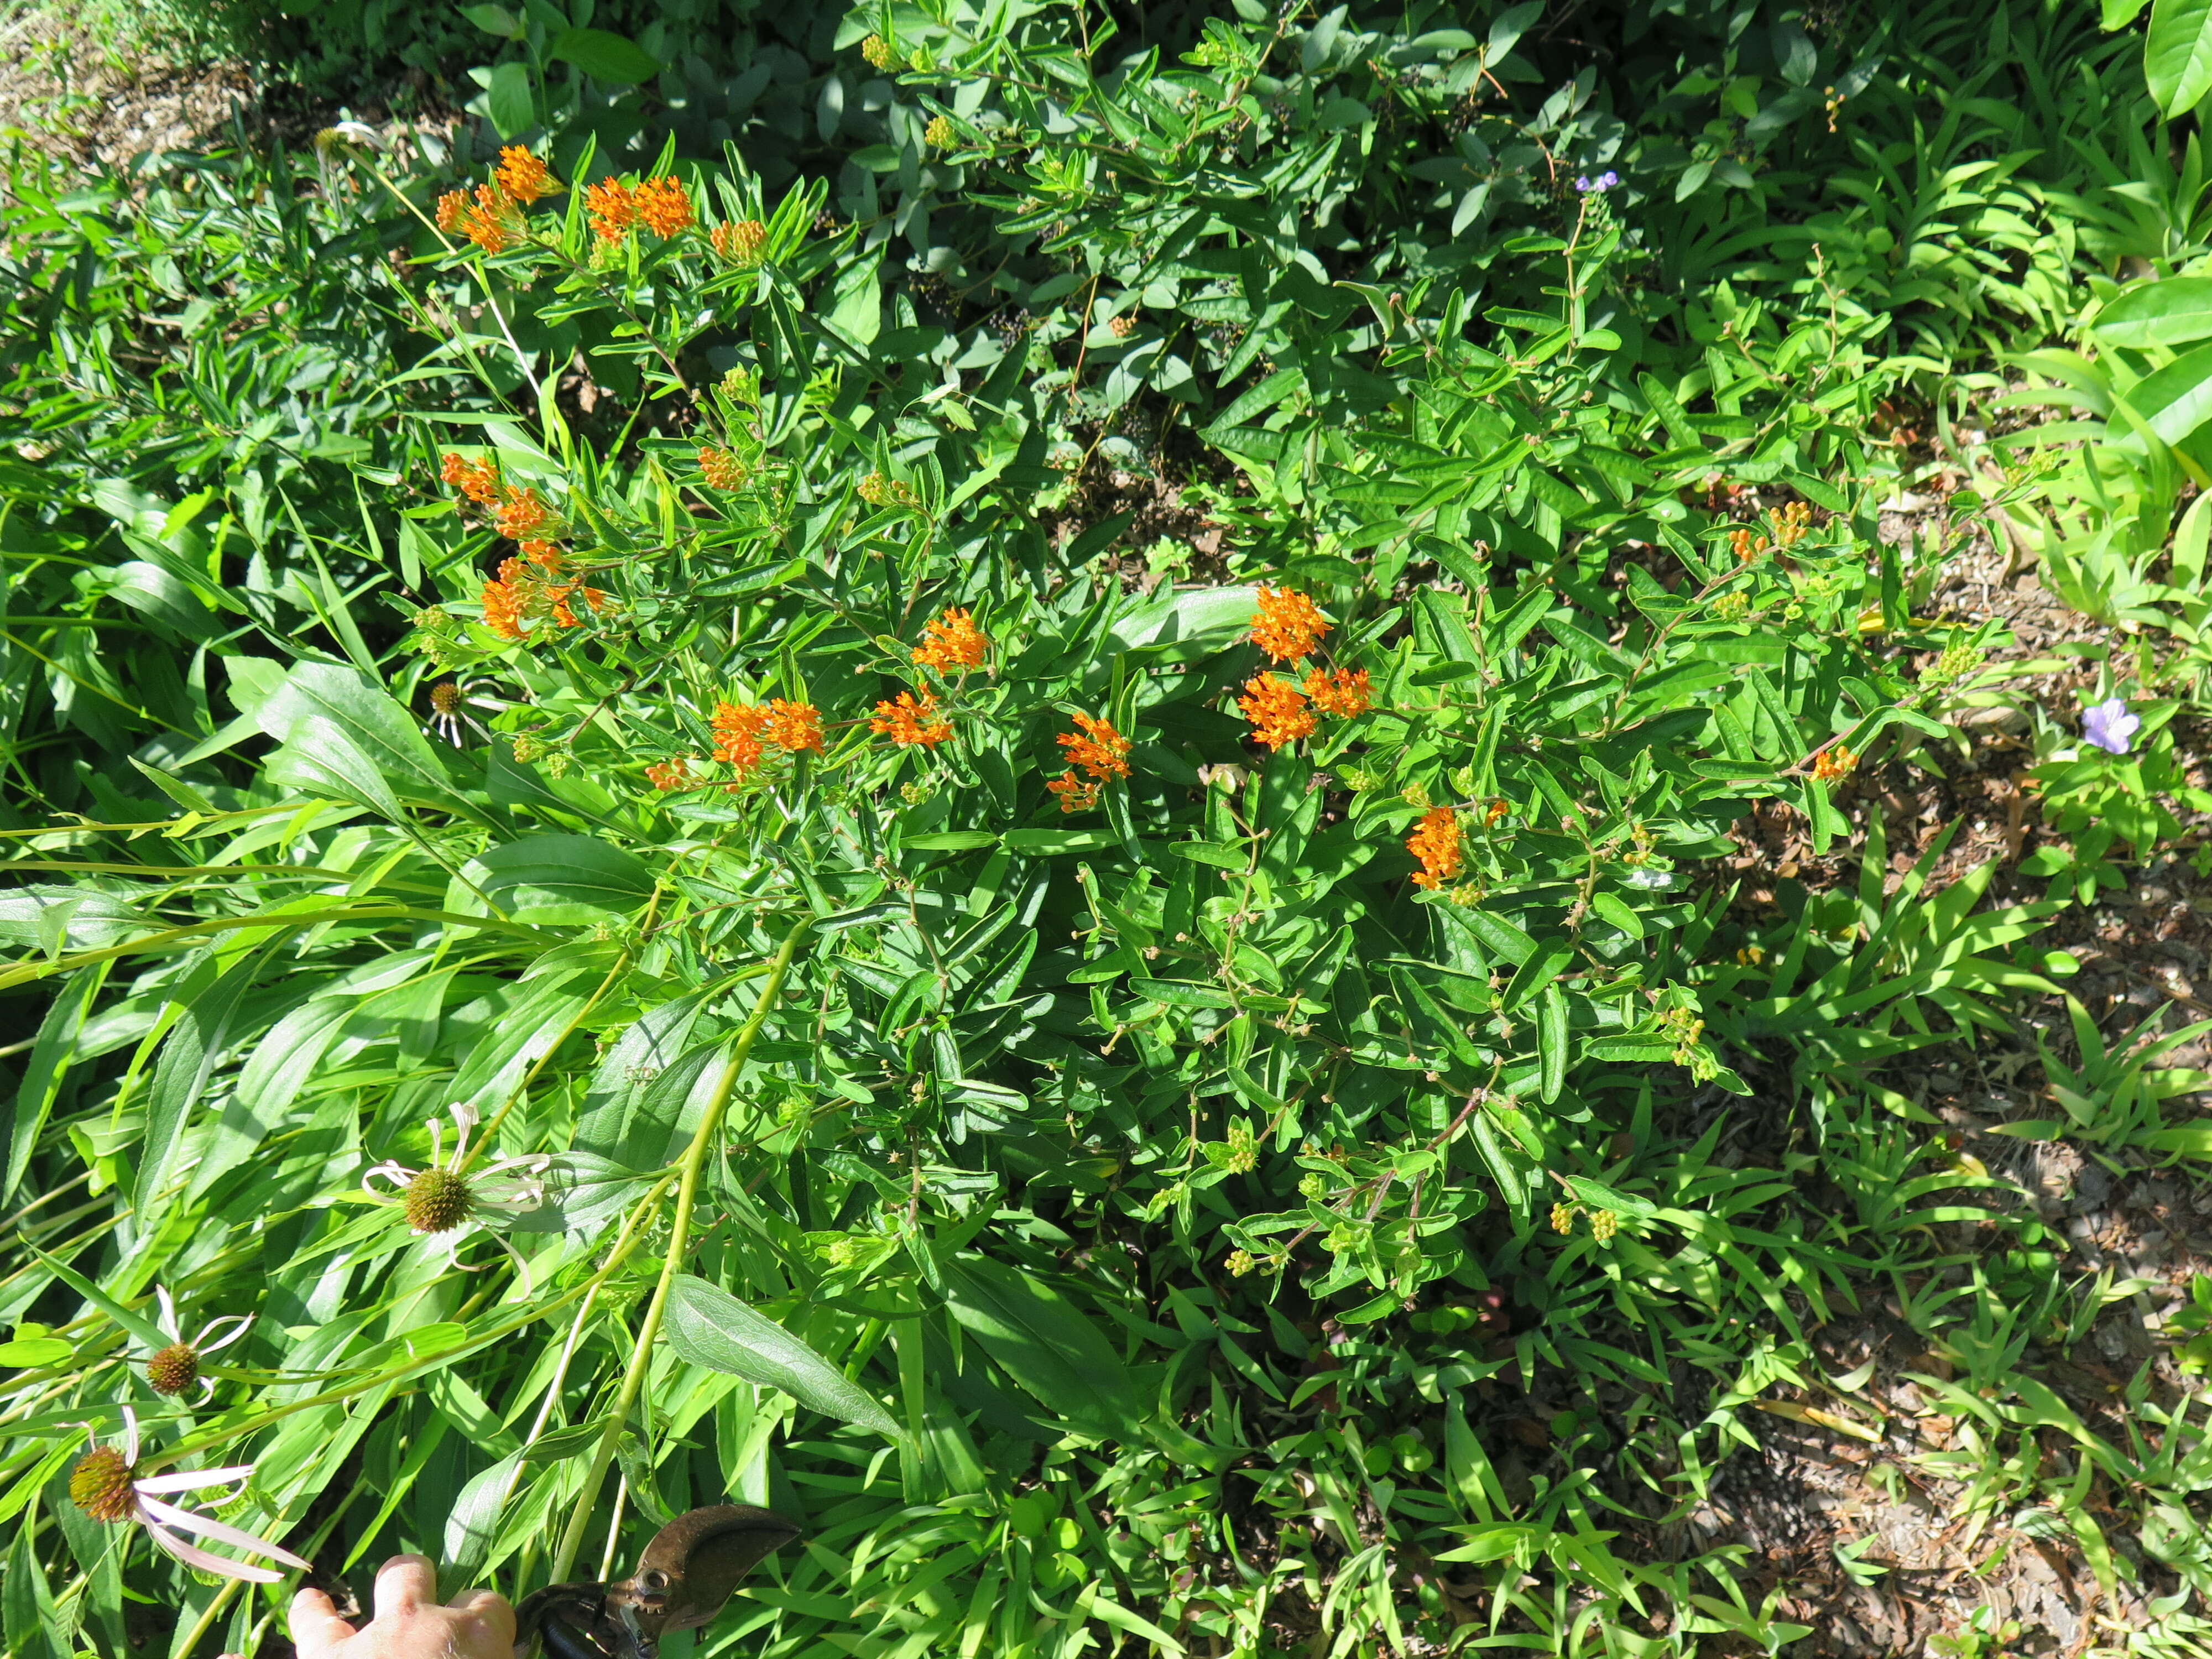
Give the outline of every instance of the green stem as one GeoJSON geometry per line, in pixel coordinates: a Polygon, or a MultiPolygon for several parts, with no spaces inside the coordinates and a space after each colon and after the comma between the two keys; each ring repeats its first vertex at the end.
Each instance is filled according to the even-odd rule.
{"type": "Polygon", "coordinates": [[[549,1572],[548,1583],[565,1582],[580,1548],[619,1437],[645,1380],[667,1299],[687,1245],[701,1174],[726,1111],[738,1076],[780,992],[800,941],[811,925],[811,917],[800,920],[792,929],[770,963],[758,1002],[738,1036],[680,1164],[678,1201],[662,1271],[641,1323],[616,1401],[597,1443],[574,1510],[549,1572]]]}

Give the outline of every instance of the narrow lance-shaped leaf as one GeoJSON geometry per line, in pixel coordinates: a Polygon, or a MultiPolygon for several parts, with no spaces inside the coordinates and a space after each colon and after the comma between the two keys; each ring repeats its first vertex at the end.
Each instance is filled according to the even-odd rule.
{"type": "Polygon", "coordinates": [[[679,1275],[670,1287],[666,1326],[671,1346],[685,1360],[762,1385],[779,1389],[811,1409],[899,1440],[904,1433],[884,1407],[803,1340],[726,1291],[692,1275],[679,1275]]]}

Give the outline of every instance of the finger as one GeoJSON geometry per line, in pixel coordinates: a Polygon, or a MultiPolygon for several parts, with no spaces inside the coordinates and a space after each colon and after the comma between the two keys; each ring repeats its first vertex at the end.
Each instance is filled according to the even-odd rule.
{"type": "Polygon", "coordinates": [[[377,1619],[404,1613],[425,1603],[434,1603],[436,1597],[435,1571],[428,1559],[418,1554],[402,1554],[388,1559],[379,1571],[374,1590],[374,1604],[377,1619]]]}
{"type": "Polygon", "coordinates": [[[512,1646],[515,1632],[515,1616],[513,1607],[505,1597],[489,1589],[471,1589],[454,1597],[447,1605],[455,1611],[475,1617],[501,1644],[512,1646]]]}
{"type": "Polygon", "coordinates": [[[355,1635],[353,1626],[336,1613],[334,1606],[327,1594],[312,1588],[301,1589],[292,1600],[289,1611],[289,1630],[300,1659],[328,1659],[337,1644],[355,1635]]]}

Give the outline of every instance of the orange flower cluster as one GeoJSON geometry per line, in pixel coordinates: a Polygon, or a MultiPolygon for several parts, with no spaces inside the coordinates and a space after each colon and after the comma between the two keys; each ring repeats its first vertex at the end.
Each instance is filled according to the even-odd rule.
{"type": "Polygon", "coordinates": [[[810,703],[777,698],[769,700],[765,734],[769,744],[789,752],[824,752],[824,741],[820,710],[810,703]]]}
{"type": "Polygon", "coordinates": [[[913,662],[945,672],[979,666],[984,662],[988,645],[988,636],[974,623],[970,611],[956,606],[924,623],[925,641],[910,653],[913,662]]]}
{"type": "Polygon", "coordinates": [[[526,543],[526,557],[510,557],[501,562],[497,577],[485,580],[481,596],[486,626],[506,639],[522,639],[525,622],[545,617],[563,629],[581,625],[573,605],[580,600],[588,610],[603,611],[610,607],[606,592],[579,582],[557,582],[550,579],[561,571],[562,556],[548,543],[526,543]]]}
{"type": "Polygon", "coordinates": [[[1276,662],[1297,661],[1310,653],[1332,625],[1310,597],[1293,590],[1271,588],[1263,585],[1258,590],[1259,599],[1249,637],[1276,662]]]}
{"type": "Polygon", "coordinates": [[[586,187],[585,205],[595,235],[600,242],[611,243],[623,240],[638,221],[637,205],[634,188],[610,178],[586,187]]]}
{"type": "MultiPolygon", "coordinates": [[[[495,633],[507,639],[520,639],[523,632],[522,591],[520,587],[501,579],[488,579],[483,585],[481,596],[484,623],[495,633]]],[[[518,564],[518,561],[509,560],[508,564],[518,564]]]]}
{"type": "Polygon", "coordinates": [[[657,790],[664,792],[678,790],[690,787],[693,781],[685,757],[678,757],[665,762],[648,765],[644,769],[647,780],[657,790]]]}
{"type": "Polygon", "coordinates": [[[505,489],[503,498],[494,512],[495,526],[500,535],[521,543],[547,543],[547,533],[556,524],[550,510],[532,487],[509,487],[505,489]]]}
{"type": "Polygon", "coordinates": [[[1462,867],[1462,833],[1455,813],[1451,809],[1439,806],[1428,810],[1406,842],[1407,848],[1420,862],[1422,868],[1412,878],[1416,886],[1434,890],[1459,873],[1462,867]]]}
{"type": "Polygon", "coordinates": [[[1833,783],[1849,775],[1857,764],[1857,756],[1847,747],[1838,744],[1820,754],[1814,760],[1813,772],[1814,777],[1825,783],[1833,783]]]}
{"type": "Polygon", "coordinates": [[[1321,713],[1340,718],[1351,718],[1367,712],[1371,706],[1371,690],[1369,672],[1338,670],[1327,675],[1317,668],[1308,672],[1304,687],[1304,694],[1321,713]]]}
{"type": "Polygon", "coordinates": [[[1077,713],[1072,718],[1082,734],[1063,733],[1056,740],[1067,752],[1067,760],[1093,779],[1102,781],[1131,775],[1127,757],[1133,745],[1129,738],[1119,733],[1108,720],[1077,713]]]}
{"type": "Polygon", "coordinates": [[[717,255],[738,265],[757,264],[764,252],[768,237],[767,227],[757,219],[717,223],[709,233],[709,243],[717,255]]]}
{"type": "Polygon", "coordinates": [[[697,458],[703,480],[710,488],[726,492],[734,492],[743,488],[748,475],[744,463],[730,451],[709,445],[699,447],[697,458]]]}
{"type": "Polygon", "coordinates": [[[495,171],[494,180],[497,187],[517,202],[526,207],[555,187],[546,163],[523,146],[511,145],[501,148],[500,163],[495,171]]]}
{"type": "Polygon", "coordinates": [[[1099,782],[1082,780],[1072,769],[1049,781],[1046,787],[1058,799],[1060,811],[1065,814],[1088,810],[1097,805],[1101,790],[1099,782]]]}
{"type": "Polygon", "coordinates": [[[647,179],[638,187],[635,198],[638,215],[647,228],[664,239],[674,237],[695,223],[693,204],[684,185],[673,176],[663,175],[647,179]]]}
{"type": "Polygon", "coordinates": [[[717,702],[711,720],[715,758],[732,766],[740,781],[759,767],[770,747],[787,752],[823,750],[821,715],[814,705],[778,698],[764,705],[737,705],[723,700],[717,702]]]}
{"type": "Polygon", "coordinates": [[[441,477],[443,482],[479,504],[490,505],[499,501],[501,487],[495,462],[489,459],[473,464],[457,453],[447,452],[441,460],[441,477]]]}
{"type": "Polygon", "coordinates": [[[1346,719],[1364,713],[1371,707],[1371,689],[1368,672],[1339,670],[1331,674],[1317,667],[1308,672],[1303,684],[1274,674],[1262,673],[1249,680],[1236,706],[1254,727],[1254,738],[1275,750],[1300,738],[1310,737],[1318,729],[1317,713],[1346,719]]]}
{"type": "Polygon", "coordinates": [[[440,230],[450,234],[458,231],[486,253],[498,254],[525,233],[520,205],[496,183],[477,185],[472,193],[457,191],[441,195],[434,216],[440,230]]]}
{"type": "Polygon", "coordinates": [[[1237,708],[1254,726],[1254,738],[1273,750],[1318,730],[1318,720],[1299,685],[1279,676],[1262,673],[1246,682],[1245,695],[1237,699],[1237,708]]]}
{"type": "Polygon", "coordinates": [[[902,692],[896,699],[878,702],[870,722],[871,730],[900,745],[933,748],[952,737],[951,725],[938,717],[937,703],[932,695],[924,691],[918,699],[913,692],[902,692]]]}
{"type": "Polygon", "coordinates": [[[693,224],[696,216],[689,193],[681,182],[671,175],[660,175],[634,186],[610,178],[586,187],[585,205],[595,235],[601,243],[619,243],[640,223],[663,238],[674,237],[693,224]]]}
{"type": "Polygon", "coordinates": [[[1103,782],[1131,775],[1127,758],[1133,744],[1106,720],[1078,713],[1072,717],[1080,733],[1062,733],[1056,738],[1072,764],[1059,778],[1048,781],[1047,788],[1057,798],[1063,814],[1085,810],[1097,805],[1103,782]]]}

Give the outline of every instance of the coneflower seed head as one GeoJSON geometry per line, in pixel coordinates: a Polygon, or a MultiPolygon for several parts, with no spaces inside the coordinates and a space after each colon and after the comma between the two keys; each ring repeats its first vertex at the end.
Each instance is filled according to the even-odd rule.
{"type": "Polygon", "coordinates": [[[462,1176],[445,1170],[434,1168],[422,1170],[411,1178],[404,1194],[404,1208],[408,1224],[417,1234],[434,1234],[452,1231],[465,1221],[472,1211],[472,1195],[469,1183],[462,1176]]]}
{"type": "Polygon", "coordinates": [[[119,1452],[111,1448],[95,1447],[77,1461],[70,1477],[70,1493],[72,1500],[88,1516],[102,1522],[113,1523],[128,1520],[136,1509],[131,1483],[132,1471],[119,1452]]]}
{"type": "Polygon", "coordinates": [[[147,1362],[146,1374],[150,1387],[158,1394],[171,1397],[182,1394],[199,1378],[199,1357],[194,1347],[180,1340],[157,1352],[147,1362]]]}

